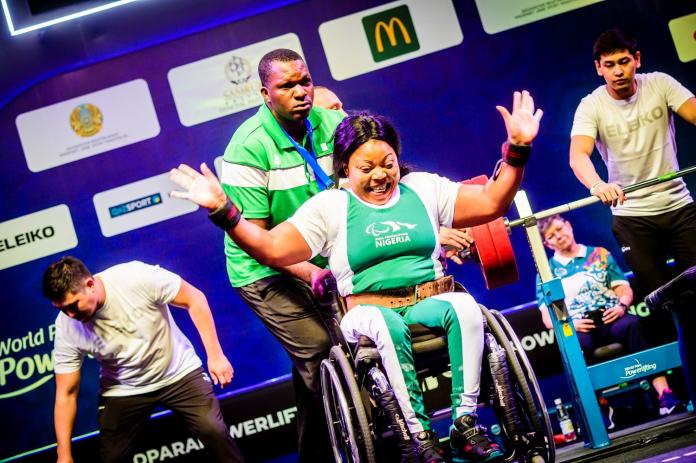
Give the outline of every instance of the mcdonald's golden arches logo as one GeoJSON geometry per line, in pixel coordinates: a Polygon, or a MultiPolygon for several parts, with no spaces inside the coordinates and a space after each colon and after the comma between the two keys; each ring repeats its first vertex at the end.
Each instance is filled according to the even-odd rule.
{"type": "Polygon", "coordinates": [[[420,46],[409,9],[407,5],[402,5],[397,7],[364,17],[362,22],[374,61],[379,62],[414,51],[418,50],[420,46]]]}

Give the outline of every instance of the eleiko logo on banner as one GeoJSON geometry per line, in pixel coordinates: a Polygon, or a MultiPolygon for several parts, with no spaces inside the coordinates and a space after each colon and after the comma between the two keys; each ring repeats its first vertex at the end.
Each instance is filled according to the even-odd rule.
{"type": "Polygon", "coordinates": [[[382,61],[420,49],[417,36],[407,4],[398,7],[361,18],[373,57],[376,62],[382,61]]]}
{"type": "Polygon", "coordinates": [[[462,42],[463,36],[452,0],[401,0],[328,21],[320,25],[319,32],[322,43],[333,78],[337,80],[343,80],[458,45],[462,42]]]}
{"type": "Polygon", "coordinates": [[[195,211],[199,207],[190,201],[170,198],[168,192],[178,188],[169,178],[169,172],[141,180],[109,190],[94,194],[93,201],[103,236],[108,237],[123,233],[195,211]]]}
{"type": "Polygon", "coordinates": [[[63,204],[46,209],[0,223],[0,270],[11,267],[76,247],[78,242],[69,209],[63,204]]]}

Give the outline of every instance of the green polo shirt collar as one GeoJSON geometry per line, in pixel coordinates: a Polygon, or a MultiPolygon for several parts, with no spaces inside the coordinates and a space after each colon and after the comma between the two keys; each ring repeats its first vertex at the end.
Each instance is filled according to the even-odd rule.
{"type": "MultiPolygon", "coordinates": [[[[283,150],[295,150],[294,146],[285,134],[283,130],[266,104],[262,104],[258,111],[258,115],[262,125],[267,134],[271,137],[279,148],[283,150]]],[[[321,118],[316,111],[312,108],[308,117],[313,130],[315,130],[320,126],[322,121],[321,118]]],[[[306,134],[303,140],[303,146],[306,142],[306,134]]]]}

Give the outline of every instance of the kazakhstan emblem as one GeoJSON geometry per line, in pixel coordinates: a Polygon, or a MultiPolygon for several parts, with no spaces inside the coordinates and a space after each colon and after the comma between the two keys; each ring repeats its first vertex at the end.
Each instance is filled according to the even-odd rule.
{"type": "Polygon", "coordinates": [[[241,57],[233,56],[227,63],[225,67],[225,73],[227,80],[233,84],[238,85],[245,83],[252,77],[252,69],[249,61],[241,57]]]}
{"type": "Polygon", "coordinates": [[[95,135],[101,130],[103,123],[103,117],[102,113],[98,107],[89,103],[85,103],[78,106],[73,109],[70,114],[70,126],[76,134],[82,137],[89,137],[95,135]]]}

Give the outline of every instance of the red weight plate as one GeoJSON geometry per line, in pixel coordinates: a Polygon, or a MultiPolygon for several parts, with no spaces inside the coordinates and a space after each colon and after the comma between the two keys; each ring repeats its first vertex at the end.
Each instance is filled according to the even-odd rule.
{"type": "Polygon", "coordinates": [[[471,231],[475,244],[475,251],[474,256],[478,261],[487,289],[493,289],[502,286],[503,282],[498,255],[495,249],[495,244],[488,224],[472,227],[471,231]]]}
{"type": "MultiPolygon", "coordinates": [[[[495,221],[472,228],[471,232],[475,241],[472,250],[473,257],[478,262],[488,289],[494,289],[518,281],[519,277],[511,242],[503,219],[498,217],[495,221]]],[[[475,184],[484,185],[488,179],[484,174],[461,182],[465,184],[475,184]]]]}
{"type": "Polygon", "coordinates": [[[497,254],[501,272],[502,282],[501,286],[507,284],[513,283],[519,281],[519,276],[518,269],[516,264],[514,252],[507,228],[503,219],[499,218],[492,222],[488,223],[495,249],[497,254]]]}

